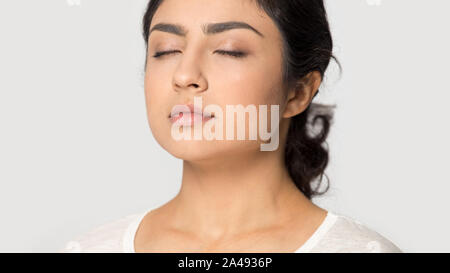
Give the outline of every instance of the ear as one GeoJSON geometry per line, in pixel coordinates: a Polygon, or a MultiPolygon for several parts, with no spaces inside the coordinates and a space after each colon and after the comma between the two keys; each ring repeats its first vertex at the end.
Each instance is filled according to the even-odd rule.
{"type": "Polygon", "coordinates": [[[304,111],[309,105],[316,94],[321,83],[321,77],[320,72],[316,71],[312,71],[299,81],[295,88],[288,91],[288,94],[286,108],[283,114],[283,117],[286,118],[292,117],[297,115],[304,111]]]}

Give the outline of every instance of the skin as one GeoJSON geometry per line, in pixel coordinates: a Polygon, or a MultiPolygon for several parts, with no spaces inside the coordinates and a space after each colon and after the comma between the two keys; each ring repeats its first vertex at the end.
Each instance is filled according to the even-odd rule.
{"type": "Polygon", "coordinates": [[[145,81],[145,94],[149,125],[157,142],[172,155],[183,160],[182,187],[173,199],[148,213],[140,223],[134,240],[136,252],[292,252],[299,248],[313,233],[325,218],[327,211],[315,205],[298,190],[289,176],[283,160],[286,137],[291,117],[303,112],[311,102],[321,83],[319,72],[312,72],[299,81],[299,89],[283,90],[281,69],[282,65],[282,44],[281,35],[274,23],[253,1],[241,0],[165,0],[154,15],[150,28],[159,23],[181,24],[187,32],[186,37],[158,30],[150,33],[145,81]],[[202,96],[204,107],[209,104],[218,104],[225,111],[225,105],[270,105],[276,104],[280,106],[280,144],[277,150],[270,152],[260,150],[261,140],[182,140],[178,142],[171,137],[172,124],[168,118],[173,106],[179,104],[193,103],[193,96],[202,96]],[[261,33],[263,37],[248,29],[233,29],[207,36],[202,30],[202,24],[229,21],[245,22],[261,33]],[[241,51],[246,53],[245,57],[239,58],[219,54],[216,50],[241,51]],[[172,54],[154,58],[156,51],[176,50],[172,54]]]}

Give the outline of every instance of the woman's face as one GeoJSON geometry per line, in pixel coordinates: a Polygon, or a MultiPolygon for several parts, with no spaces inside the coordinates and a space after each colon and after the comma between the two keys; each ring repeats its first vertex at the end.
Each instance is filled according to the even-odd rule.
{"type": "MultiPolygon", "coordinates": [[[[244,140],[238,140],[236,134],[233,140],[226,140],[226,105],[241,106],[255,105],[259,117],[259,105],[267,105],[269,112],[267,126],[270,131],[270,105],[279,105],[280,118],[284,107],[286,95],[282,89],[282,37],[272,20],[250,0],[164,0],[154,15],[150,26],[150,30],[157,24],[172,24],[182,27],[181,33],[174,33],[174,27],[151,31],[148,42],[148,56],[145,80],[145,91],[148,119],[151,130],[158,143],[172,155],[185,160],[196,160],[207,159],[213,156],[223,156],[260,151],[261,139],[249,140],[248,129],[244,140]],[[201,97],[203,110],[209,104],[219,105],[223,112],[223,140],[176,140],[171,133],[173,125],[169,117],[174,105],[194,103],[194,97],[201,97]],[[209,33],[203,25],[227,22],[244,22],[257,31],[246,28],[234,28],[226,30],[220,27],[209,33]],[[219,54],[223,51],[237,51],[245,54],[241,57],[219,54]],[[154,58],[156,52],[167,51],[173,52],[154,58]]],[[[207,122],[217,122],[217,117],[207,122]]],[[[235,120],[235,135],[238,128],[235,120]]],[[[248,114],[245,121],[248,127],[248,114]]],[[[179,133],[187,128],[181,127],[179,133]]],[[[193,135],[195,126],[191,126],[193,135]]]]}

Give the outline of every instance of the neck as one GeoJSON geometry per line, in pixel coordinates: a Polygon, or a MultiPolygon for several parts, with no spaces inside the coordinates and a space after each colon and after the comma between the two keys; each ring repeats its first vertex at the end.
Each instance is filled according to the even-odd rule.
{"type": "Polygon", "coordinates": [[[213,161],[201,162],[183,161],[183,168],[182,185],[179,193],[172,201],[173,215],[172,219],[174,227],[194,232],[203,236],[213,238],[221,238],[252,231],[257,229],[273,227],[275,225],[281,225],[299,216],[299,208],[307,208],[311,203],[299,190],[289,176],[280,152],[261,152],[217,159],[213,161]]]}

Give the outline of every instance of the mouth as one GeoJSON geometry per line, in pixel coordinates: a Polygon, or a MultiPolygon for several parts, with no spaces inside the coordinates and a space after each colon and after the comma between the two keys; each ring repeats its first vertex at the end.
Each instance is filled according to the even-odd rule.
{"type": "Polygon", "coordinates": [[[184,105],[175,105],[172,110],[168,117],[171,122],[181,126],[191,126],[195,123],[207,122],[215,117],[213,114],[206,112],[201,109],[197,108],[192,104],[186,104],[184,105]]]}

